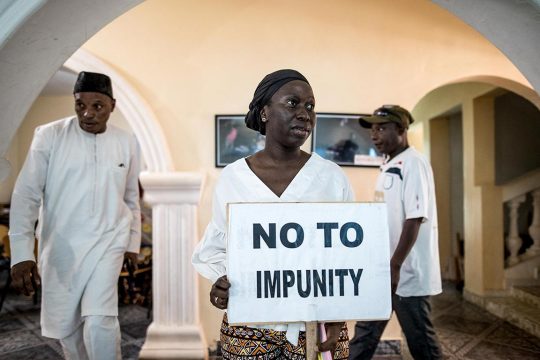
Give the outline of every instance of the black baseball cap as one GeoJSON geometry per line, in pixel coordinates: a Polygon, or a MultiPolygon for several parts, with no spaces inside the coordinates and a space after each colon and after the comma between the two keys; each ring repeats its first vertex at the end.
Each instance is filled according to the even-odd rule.
{"type": "Polygon", "coordinates": [[[406,129],[415,121],[412,116],[407,110],[403,108],[398,105],[384,105],[375,110],[372,115],[361,116],[359,119],[360,125],[365,128],[371,128],[372,124],[388,123],[391,122],[396,123],[402,126],[406,129]]]}

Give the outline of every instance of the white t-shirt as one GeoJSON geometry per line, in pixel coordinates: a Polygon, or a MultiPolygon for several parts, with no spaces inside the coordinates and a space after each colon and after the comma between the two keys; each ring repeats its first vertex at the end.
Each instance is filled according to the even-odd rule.
{"type": "Polygon", "coordinates": [[[433,175],[431,167],[426,158],[410,146],[409,148],[380,166],[381,172],[378,178],[376,187],[375,200],[386,202],[388,209],[390,248],[392,255],[397,247],[405,220],[416,218],[423,218],[416,241],[401,267],[400,280],[396,292],[400,297],[434,295],[442,292],[439,260],[437,215],[433,175]]]}

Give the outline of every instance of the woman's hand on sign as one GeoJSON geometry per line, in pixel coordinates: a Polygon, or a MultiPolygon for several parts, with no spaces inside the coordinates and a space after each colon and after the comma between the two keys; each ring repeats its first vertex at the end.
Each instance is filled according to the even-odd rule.
{"type": "Polygon", "coordinates": [[[228,304],[229,293],[229,289],[231,285],[227,279],[226,274],[216,280],[211,289],[210,294],[210,302],[215,306],[220,309],[226,309],[228,304]]]}
{"type": "Polygon", "coordinates": [[[336,349],[340,334],[342,329],[344,325],[344,322],[338,322],[334,323],[326,323],[325,325],[327,340],[319,344],[318,348],[320,352],[330,351],[333,356],[336,349]]]}

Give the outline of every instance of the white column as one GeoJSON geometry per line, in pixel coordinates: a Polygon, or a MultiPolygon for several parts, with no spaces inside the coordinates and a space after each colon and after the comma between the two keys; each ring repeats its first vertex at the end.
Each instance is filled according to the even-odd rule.
{"type": "Polygon", "coordinates": [[[531,225],[528,230],[530,235],[533,240],[533,245],[527,249],[526,256],[533,256],[540,255],[540,188],[532,192],[533,202],[533,219],[531,225]]]}
{"type": "Polygon", "coordinates": [[[197,240],[197,210],[203,178],[201,174],[173,172],[165,173],[146,173],[141,174],[140,179],[144,189],[144,199],[152,208],[153,230],[153,320],[148,329],[146,340],[140,352],[140,359],[206,359],[208,353],[198,316],[198,298],[196,274],[191,264],[191,255],[197,240]]]}
{"type": "Polygon", "coordinates": [[[506,244],[510,254],[509,258],[507,260],[507,265],[513,265],[519,262],[518,252],[522,244],[522,240],[519,236],[518,223],[518,209],[521,203],[525,202],[525,195],[523,195],[510,200],[507,204],[510,210],[510,214],[509,225],[510,227],[508,236],[506,240],[506,244]]]}

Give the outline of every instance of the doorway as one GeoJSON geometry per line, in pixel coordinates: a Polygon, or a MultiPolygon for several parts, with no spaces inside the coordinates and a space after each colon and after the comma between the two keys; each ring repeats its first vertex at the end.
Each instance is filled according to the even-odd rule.
{"type": "Polygon", "coordinates": [[[443,279],[460,283],[464,280],[463,267],[463,236],[464,232],[463,209],[463,147],[462,124],[462,114],[461,105],[435,118],[430,120],[430,136],[431,160],[434,176],[437,203],[439,234],[439,246],[442,275],[443,279]]]}

